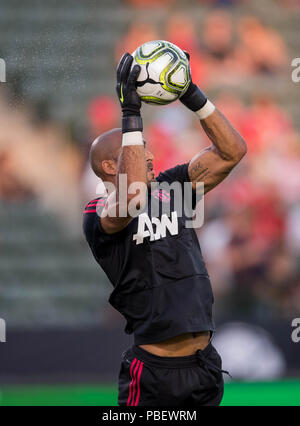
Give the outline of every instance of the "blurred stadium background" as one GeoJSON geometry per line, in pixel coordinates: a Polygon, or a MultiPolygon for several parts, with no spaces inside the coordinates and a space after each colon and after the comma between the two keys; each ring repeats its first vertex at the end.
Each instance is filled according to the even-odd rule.
{"type": "MultiPolygon", "coordinates": [[[[116,62],[124,51],[132,52],[139,44],[152,39],[166,39],[190,52],[194,79],[222,110],[246,139],[248,146],[248,155],[234,173],[206,198],[206,224],[198,233],[215,292],[215,314],[218,330],[214,341],[223,356],[225,367],[235,379],[226,384],[224,405],[300,405],[300,344],[292,341],[292,320],[300,316],[300,120],[299,98],[300,84],[292,83],[292,59],[300,56],[300,0],[47,0],[0,0],[0,57],[6,61],[7,81],[0,84],[0,315],[7,323],[7,343],[0,343],[0,405],[64,404],[77,405],[115,405],[117,400],[116,385],[121,352],[132,342],[123,332],[124,321],[106,304],[111,285],[91,257],[81,232],[81,212],[86,202],[95,197],[97,182],[87,163],[89,147],[95,137],[110,128],[120,126],[120,114],[114,91],[116,62]]],[[[207,142],[196,120],[178,102],[166,107],[143,106],[146,139],[156,157],[156,171],[187,161],[207,142]]]]}

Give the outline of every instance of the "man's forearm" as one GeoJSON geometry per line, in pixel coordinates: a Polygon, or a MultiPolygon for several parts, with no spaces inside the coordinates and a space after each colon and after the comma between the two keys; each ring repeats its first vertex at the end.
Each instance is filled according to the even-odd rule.
{"type": "Polygon", "coordinates": [[[127,185],[128,203],[135,194],[128,194],[128,189],[132,183],[140,182],[146,185],[147,183],[146,168],[145,153],[145,149],[143,145],[139,145],[137,146],[126,146],[122,147],[122,151],[119,159],[117,176],[118,188],[120,187],[120,175],[126,175],[127,179],[127,185]]]}
{"type": "MultiPolygon", "coordinates": [[[[101,222],[103,227],[107,233],[112,233],[117,232],[127,226],[135,215],[134,206],[131,210],[130,204],[131,200],[136,197],[135,204],[135,209],[143,209],[146,202],[147,187],[146,182],[147,177],[146,172],[145,149],[142,138],[142,132],[138,135],[134,135],[139,138],[136,142],[140,140],[139,144],[128,145],[122,146],[122,150],[119,158],[116,179],[117,186],[116,191],[109,196],[107,202],[106,206],[101,215],[101,222]],[[138,181],[139,185],[134,187],[130,192],[130,186],[137,183],[138,181]]],[[[131,136],[125,136],[125,141],[130,142],[133,136],[133,142],[135,141],[134,136],[130,131],[131,136]]],[[[124,133],[123,135],[123,142],[124,144],[124,133]]]]}
{"type": "Polygon", "coordinates": [[[226,161],[235,163],[239,161],[245,155],[247,151],[247,147],[245,141],[229,122],[223,115],[220,111],[216,109],[210,116],[203,120],[201,120],[201,124],[205,132],[215,147],[218,151],[219,155],[226,161]]]}
{"type": "Polygon", "coordinates": [[[117,196],[116,200],[118,205],[118,208],[126,211],[126,217],[130,216],[128,209],[129,204],[134,197],[138,196],[136,204],[137,208],[142,208],[146,202],[147,180],[146,170],[145,149],[142,134],[139,130],[135,132],[130,132],[123,134],[122,145],[122,150],[119,158],[117,174],[117,196]],[[124,196],[126,192],[126,198],[124,196]]]}
{"type": "Polygon", "coordinates": [[[200,120],[203,128],[213,145],[205,148],[196,155],[190,162],[188,171],[192,183],[195,189],[197,182],[204,182],[204,191],[207,193],[225,179],[231,171],[239,162],[246,153],[247,149],[244,140],[221,113],[216,109],[208,115],[200,120]]]}
{"type": "Polygon", "coordinates": [[[232,162],[235,165],[245,154],[247,150],[245,141],[243,139],[222,114],[207,98],[205,94],[192,82],[184,95],[179,99],[183,104],[197,115],[201,122],[202,127],[213,144],[215,149],[224,161],[232,162]]]}

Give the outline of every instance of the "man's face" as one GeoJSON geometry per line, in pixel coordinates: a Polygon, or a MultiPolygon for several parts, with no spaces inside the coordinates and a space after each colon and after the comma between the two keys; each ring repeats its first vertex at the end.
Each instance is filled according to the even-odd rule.
{"type": "Polygon", "coordinates": [[[151,183],[151,182],[155,181],[155,173],[153,163],[154,157],[152,153],[146,149],[145,150],[145,154],[147,170],[147,184],[150,185],[151,183]]]}

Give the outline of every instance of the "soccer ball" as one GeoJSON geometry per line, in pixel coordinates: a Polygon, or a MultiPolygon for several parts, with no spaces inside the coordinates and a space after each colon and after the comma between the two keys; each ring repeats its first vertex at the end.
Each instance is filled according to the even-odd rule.
{"type": "Polygon", "coordinates": [[[158,105],[166,105],[176,100],[186,92],[191,80],[191,75],[189,62],[183,51],[175,45],[167,41],[158,40],[145,43],[136,49],[132,54],[134,59],[132,67],[137,64],[141,66],[141,70],[137,82],[137,92],[143,102],[158,105]]]}

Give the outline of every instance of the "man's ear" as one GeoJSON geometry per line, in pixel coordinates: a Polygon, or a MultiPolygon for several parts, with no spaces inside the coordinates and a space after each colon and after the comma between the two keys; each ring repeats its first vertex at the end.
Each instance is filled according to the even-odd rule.
{"type": "Polygon", "coordinates": [[[102,163],[102,168],[104,173],[108,175],[116,175],[117,173],[117,165],[116,161],[112,160],[103,160],[102,163]]]}

